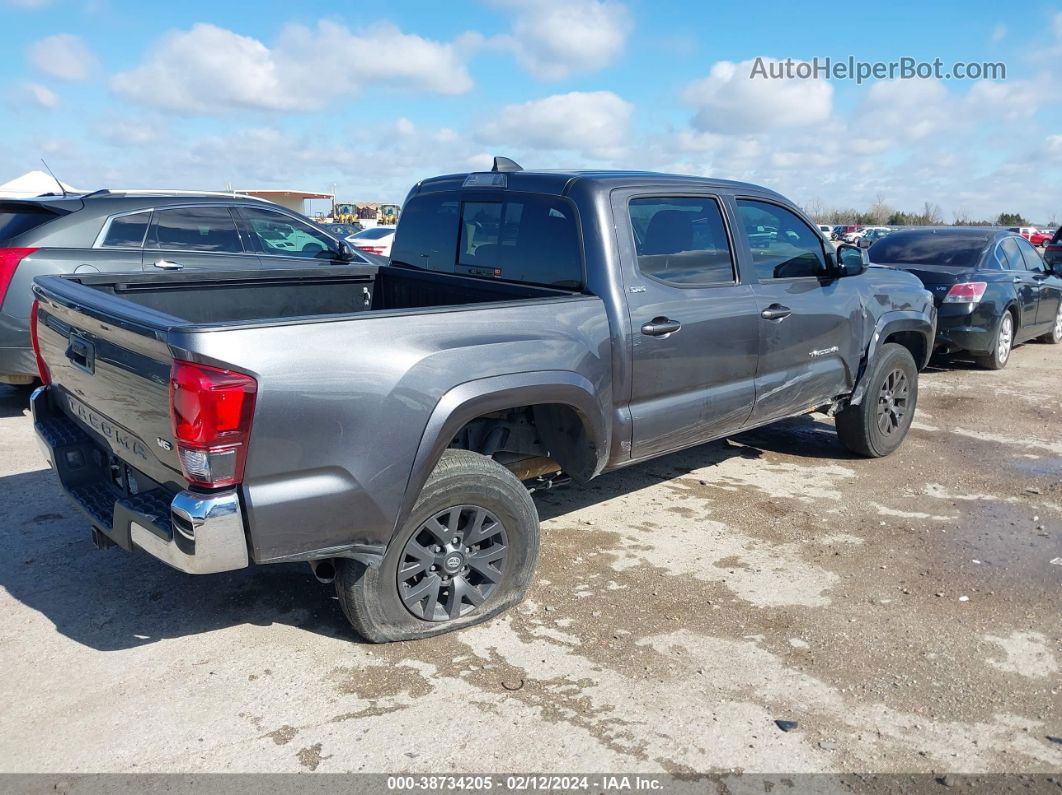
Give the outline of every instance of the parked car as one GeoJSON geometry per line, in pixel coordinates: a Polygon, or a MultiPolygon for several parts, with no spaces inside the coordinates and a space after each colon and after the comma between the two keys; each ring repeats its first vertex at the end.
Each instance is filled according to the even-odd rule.
{"type": "Polygon", "coordinates": [[[860,247],[868,247],[875,242],[891,233],[891,229],[887,227],[867,227],[860,235],[857,242],[860,247]]]}
{"type": "Polygon", "coordinates": [[[327,264],[371,264],[371,258],[356,252],[309,219],[267,201],[241,195],[182,192],[101,190],[90,194],[21,199],[0,199],[0,383],[30,384],[38,373],[30,345],[29,324],[32,279],[42,274],[99,272],[138,272],[144,270],[253,270],[327,264]]]}
{"type": "Polygon", "coordinates": [[[870,261],[903,269],[919,277],[934,296],[939,311],[935,347],[940,353],[967,353],[988,370],[1006,367],[1013,345],[1033,339],[1054,344],[1062,343],[1062,272],[1057,264],[1048,266],[1028,241],[1009,230],[998,231],[973,227],[940,227],[897,231],[875,243],[868,251],[870,261]]]}
{"type": "Polygon", "coordinates": [[[390,256],[391,249],[397,227],[389,226],[375,226],[348,237],[347,241],[360,250],[369,252],[384,257],[390,256]]]}
{"type": "Polygon", "coordinates": [[[37,278],[33,337],[44,385],[31,398],[35,427],[62,487],[87,516],[98,545],[140,549],[188,573],[216,572],[265,563],[310,561],[319,580],[334,582],[342,610],[358,632],[372,642],[419,638],[483,621],[522,599],[531,579],[539,542],[538,514],[529,492],[570,478],[580,481],[657,456],[816,409],[835,415],[839,441],[861,456],[885,456],[900,446],[916,411],[919,371],[930,354],[936,316],[932,297],[910,273],[866,267],[865,251],[846,245],[834,251],[795,205],[771,190],[736,182],[635,172],[529,172],[507,169],[420,181],[407,197],[388,266],[266,272],[245,279],[229,273],[78,274],[37,278]],[[775,238],[751,237],[764,226],[778,230],[775,238]]]}
{"type": "Polygon", "coordinates": [[[321,224],[321,227],[338,239],[346,239],[364,230],[363,225],[359,222],[351,223],[329,223],[321,224]]]}
{"type": "Polygon", "coordinates": [[[1036,227],[1028,226],[1030,227],[1011,227],[1006,230],[1020,235],[1028,241],[1034,246],[1043,247],[1051,240],[1052,233],[1040,230],[1036,227]]]}
{"type": "Polygon", "coordinates": [[[825,224],[819,224],[818,227],[819,230],[828,240],[831,239],[832,231],[832,226],[825,224]]]}
{"type": "Polygon", "coordinates": [[[842,241],[855,244],[861,236],[864,229],[863,225],[847,225],[842,235],[842,241]]]}
{"type": "Polygon", "coordinates": [[[843,236],[845,229],[845,225],[836,225],[832,227],[831,235],[830,236],[832,241],[839,241],[843,240],[843,236]]]}
{"type": "Polygon", "coordinates": [[[1062,227],[1058,228],[1044,247],[1043,256],[1044,261],[1047,265],[1052,267],[1062,263],[1062,227]]]}

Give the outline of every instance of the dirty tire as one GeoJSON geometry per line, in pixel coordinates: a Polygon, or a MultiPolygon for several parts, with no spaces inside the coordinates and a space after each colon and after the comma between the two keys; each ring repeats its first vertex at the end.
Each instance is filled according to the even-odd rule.
{"type": "Polygon", "coordinates": [[[847,407],[837,415],[835,425],[840,442],[852,452],[865,457],[883,457],[893,452],[902,442],[912,422],[917,403],[918,387],[918,369],[910,352],[904,346],[894,343],[886,343],[875,358],[868,376],[866,394],[860,404],[847,407]],[[891,404],[885,402],[889,384],[897,382],[901,375],[906,383],[906,397],[902,415],[886,412],[887,416],[884,422],[889,431],[882,431],[880,412],[884,406],[895,405],[895,396],[891,404]]]}
{"type": "Polygon", "coordinates": [[[387,642],[427,637],[459,629],[486,621],[524,598],[532,577],[539,544],[539,520],[536,508],[527,490],[511,472],[488,457],[462,450],[447,450],[428,479],[409,516],[390,543],[381,563],[377,567],[346,559],[338,561],[335,587],[344,615],[362,637],[371,642],[387,642]],[[428,620],[413,614],[400,595],[399,568],[407,554],[407,547],[433,517],[454,506],[478,506],[493,515],[504,529],[506,556],[500,579],[482,603],[458,617],[444,620],[428,620]]]}
{"type": "Polygon", "coordinates": [[[1013,313],[1008,310],[1002,315],[994,335],[992,352],[983,356],[978,356],[973,359],[980,368],[991,370],[1000,370],[1006,367],[1013,350],[1017,324],[1013,313]]]}
{"type": "Polygon", "coordinates": [[[1062,303],[1060,303],[1055,319],[1054,324],[1049,332],[1037,338],[1041,342],[1049,344],[1058,344],[1062,343],[1062,303]]]}

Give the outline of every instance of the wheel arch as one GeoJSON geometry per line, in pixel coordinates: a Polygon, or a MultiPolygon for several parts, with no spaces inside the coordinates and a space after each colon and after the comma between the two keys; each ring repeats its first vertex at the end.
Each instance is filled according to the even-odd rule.
{"type": "Polygon", "coordinates": [[[882,346],[888,343],[896,343],[902,345],[911,352],[919,372],[927,365],[932,352],[935,329],[935,314],[928,319],[923,312],[904,310],[898,310],[884,314],[878,319],[859,370],[859,374],[849,402],[857,406],[866,394],[869,364],[879,352],[882,346]]]}
{"type": "Polygon", "coordinates": [[[433,468],[460,431],[472,421],[494,413],[522,409],[531,410],[554,457],[575,477],[586,480],[599,473],[608,462],[609,444],[606,414],[599,403],[594,385],[585,377],[572,371],[540,371],[491,377],[462,383],[442,395],[431,414],[421,438],[409,475],[401,507],[392,530],[392,536],[406,519],[433,468]]]}

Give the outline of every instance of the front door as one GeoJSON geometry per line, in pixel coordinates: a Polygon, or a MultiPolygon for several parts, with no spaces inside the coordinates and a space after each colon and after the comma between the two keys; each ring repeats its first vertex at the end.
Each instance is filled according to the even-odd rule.
{"type": "Polygon", "coordinates": [[[1008,268],[1020,306],[1020,320],[1016,335],[1024,337],[1027,331],[1036,325],[1040,283],[1028,269],[1021,253],[1020,243],[1025,243],[1024,239],[1017,237],[1006,237],[998,244],[1008,263],[1008,268]]]}
{"type": "Polygon", "coordinates": [[[782,205],[758,199],[736,199],[737,222],[759,283],[754,286],[760,332],[759,365],[756,377],[756,405],[749,423],[758,424],[809,410],[851,390],[856,374],[853,367],[861,360],[861,336],[853,324],[861,320],[858,277],[828,278],[824,242],[819,234],[797,214],[782,205]]]}
{"type": "Polygon", "coordinates": [[[755,362],[759,336],[757,312],[752,287],[740,281],[722,203],[712,195],[632,195],[613,202],[623,257],[628,263],[625,274],[633,347],[631,411],[633,425],[632,458],[644,458],[736,432],[746,421],[754,403],[755,362]]]}
{"type": "Polygon", "coordinates": [[[1037,300],[1037,309],[1035,319],[1036,325],[1046,330],[1051,328],[1054,324],[1058,315],[1060,296],[1060,291],[1056,279],[1050,278],[1045,264],[1041,256],[1032,245],[1023,239],[1019,239],[1015,241],[1022,254],[1025,265],[1032,283],[1036,284],[1037,300]]]}

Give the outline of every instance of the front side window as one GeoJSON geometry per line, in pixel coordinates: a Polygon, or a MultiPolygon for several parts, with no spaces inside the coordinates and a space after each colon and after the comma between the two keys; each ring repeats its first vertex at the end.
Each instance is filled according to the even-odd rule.
{"type": "Polygon", "coordinates": [[[151,210],[137,213],[115,217],[111,220],[104,240],[102,245],[106,247],[140,248],[143,244],[151,216],[151,210]]]}
{"type": "Polygon", "coordinates": [[[1045,272],[1045,267],[1043,261],[1040,255],[1030,243],[1023,238],[1014,240],[1022,256],[1026,270],[1036,272],[1045,272]]]}
{"type": "Polygon", "coordinates": [[[148,238],[147,247],[166,250],[177,250],[222,253],[243,253],[243,247],[232,216],[227,207],[196,207],[159,210],[155,212],[148,238]]]}
{"type": "Polygon", "coordinates": [[[752,258],[758,278],[762,281],[776,279],[823,276],[826,269],[825,254],[821,237],[793,212],[781,206],[756,200],[738,199],[737,206],[739,224],[752,251],[752,258]]]}
{"type": "Polygon", "coordinates": [[[336,242],[322,231],[309,224],[277,211],[254,207],[240,207],[240,213],[249,225],[264,254],[313,259],[332,259],[337,257],[336,242]]]}
{"type": "Polygon", "coordinates": [[[629,204],[629,214],[634,236],[639,270],[645,275],[682,286],[700,286],[734,283],[735,277],[732,255],[720,207],[715,199],[704,197],[654,197],[632,199],[629,204]]]}
{"type": "Polygon", "coordinates": [[[574,211],[565,200],[553,197],[515,194],[500,201],[467,201],[462,204],[456,272],[463,274],[488,277],[578,291],[583,285],[582,257],[574,211]]]}

